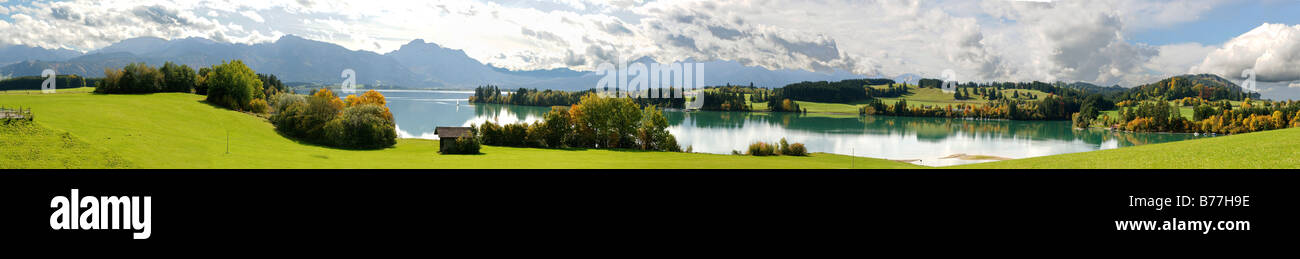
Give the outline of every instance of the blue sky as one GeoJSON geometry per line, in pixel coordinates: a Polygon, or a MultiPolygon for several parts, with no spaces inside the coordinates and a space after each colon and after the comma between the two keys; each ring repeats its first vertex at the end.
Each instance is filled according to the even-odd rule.
{"type": "Polygon", "coordinates": [[[1217,7],[1208,13],[1201,15],[1198,20],[1169,27],[1138,32],[1130,36],[1133,41],[1154,45],[1161,45],[1188,42],[1194,42],[1206,45],[1217,45],[1265,23],[1300,24],[1300,4],[1295,1],[1241,1],[1217,7]]]}

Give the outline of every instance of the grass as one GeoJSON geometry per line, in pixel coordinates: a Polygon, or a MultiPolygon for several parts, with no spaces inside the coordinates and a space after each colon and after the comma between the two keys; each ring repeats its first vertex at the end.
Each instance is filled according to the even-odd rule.
{"type": "Polygon", "coordinates": [[[26,168],[57,168],[78,167],[101,168],[131,167],[148,168],[651,168],[737,168],[750,169],[811,168],[848,168],[851,164],[858,168],[924,168],[913,164],[885,160],[818,153],[805,157],[756,157],[708,154],[650,152],[623,150],[551,150],[484,146],[482,155],[441,155],[437,153],[438,141],[400,138],[396,147],[379,150],[346,150],[322,147],[293,141],[277,134],[271,124],[260,117],[210,106],[202,102],[203,96],[179,93],[167,93],[140,95],[103,95],[82,93],[46,95],[0,95],[0,105],[30,107],[36,110],[36,125],[49,130],[38,130],[52,135],[32,134],[21,128],[3,138],[7,143],[0,147],[1,152],[17,162],[3,160],[5,167],[26,168]],[[13,156],[30,150],[39,150],[40,154],[79,154],[85,157],[37,156],[13,156]],[[70,145],[65,139],[78,140],[70,145]]]}
{"type": "MultiPolygon", "coordinates": [[[[1182,106],[1178,108],[1181,116],[1189,120],[1193,120],[1195,114],[1194,107],[1188,106],[1182,106]]],[[[1118,114],[1119,110],[1118,109],[1114,110],[1101,111],[1100,114],[1107,115],[1112,118],[1118,118],[1118,114]]],[[[1239,106],[1234,106],[1234,108],[1239,108],[1239,106]]]]}
{"type": "Polygon", "coordinates": [[[1095,151],[1047,156],[1012,160],[957,166],[952,168],[1008,169],[1013,168],[1031,169],[1054,168],[1163,168],[1186,169],[1261,168],[1284,168],[1289,169],[1300,168],[1300,128],[1285,129],[1226,136],[1095,151]]]}
{"type": "Polygon", "coordinates": [[[859,113],[859,107],[866,104],[866,102],[861,102],[849,104],[837,103],[825,103],[813,102],[797,101],[796,103],[802,108],[807,110],[810,113],[824,113],[847,114],[853,114],[855,115],[859,113]]]}
{"type": "Polygon", "coordinates": [[[64,168],[68,169],[85,168],[127,168],[131,167],[129,162],[116,153],[90,145],[66,132],[51,130],[34,123],[20,122],[0,125],[0,169],[29,168],[64,168]]]}

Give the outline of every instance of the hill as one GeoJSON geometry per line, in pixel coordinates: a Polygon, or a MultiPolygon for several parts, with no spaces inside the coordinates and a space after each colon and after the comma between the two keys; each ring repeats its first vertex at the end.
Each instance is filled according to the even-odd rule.
{"type": "Polygon", "coordinates": [[[31,60],[54,61],[64,61],[82,55],[82,53],[76,51],[64,49],[50,49],[35,47],[16,45],[4,46],[0,48],[0,65],[4,65],[31,60]]]}
{"type": "Polygon", "coordinates": [[[1173,100],[1191,97],[1197,97],[1213,101],[1224,100],[1240,101],[1246,98],[1259,99],[1260,93],[1243,91],[1241,87],[1234,83],[1217,75],[1209,74],[1198,74],[1196,75],[1180,75],[1164,79],[1160,81],[1136,87],[1123,92],[1112,93],[1113,98],[1117,100],[1144,100],[1154,98],[1159,98],[1167,100],[1173,100]]]}
{"type": "Polygon", "coordinates": [[[1118,85],[1108,87],[1104,87],[1089,83],[1085,82],[1079,82],[1071,83],[1067,84],[1062,82],[1059,82],[1053,85],[1060,87],[1071,89],[1082,90],[1091,93],[1108,94],[1122,92],[1129,90],[1129,88],[1122,87],[1118,85]]]}
{"type": "Polygon", "coordinates": [[[1279,168],[1292,169],[1300,167],[1300,128],[1276,130],[1209,138],[1138,146],[1078,153],[1065,154],[958,166],[954,168],[981,168],[985,169],[1034,168],[1165,168],[1209,169],[1230,168],[1279,168]]]}

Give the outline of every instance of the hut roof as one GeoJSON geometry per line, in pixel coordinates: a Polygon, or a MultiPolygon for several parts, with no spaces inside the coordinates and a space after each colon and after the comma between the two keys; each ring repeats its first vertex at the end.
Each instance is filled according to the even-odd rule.
{"type": "Polygon", "coordinates": [[[434,133],[440,138],[456,138],[467,137],[471,135],[471,128],[467,127],[436,127],[434,133]]]}

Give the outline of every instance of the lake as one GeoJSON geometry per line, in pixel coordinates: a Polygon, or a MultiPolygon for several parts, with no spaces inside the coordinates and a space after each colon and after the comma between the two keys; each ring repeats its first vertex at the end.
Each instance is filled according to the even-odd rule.
{"type": "MultiPolygon", "coordinates": [[[[729,154],[734,150],[744,151],[754,141],[774,142],[784,137],[791,143],[804,143],[809,151],[906,161],[919,165],[940,166],[986,162],[1001,158],[1015,159],[1184,140],[1205,137],[1188,134],[1139,133],[1114,132],[1106,130],[1074,130],[1068,121],[1017,121],[817,114],[802,115],[785,113],[695,112],[666,111],[665,115],[671,125],[668,130],[675,136],[683,149],[690,147],[695,152],[729,154]]],[[[550,107],[502,105],[471,105],[466,101],[473,91],[403,90],[380,90],[387,98],[389,107],[395,115],[399,137],[435,139],[434,128],[440,126],[467,126],[488,121],[499,123],[532,122],[541,120],[550,107]]]]}

